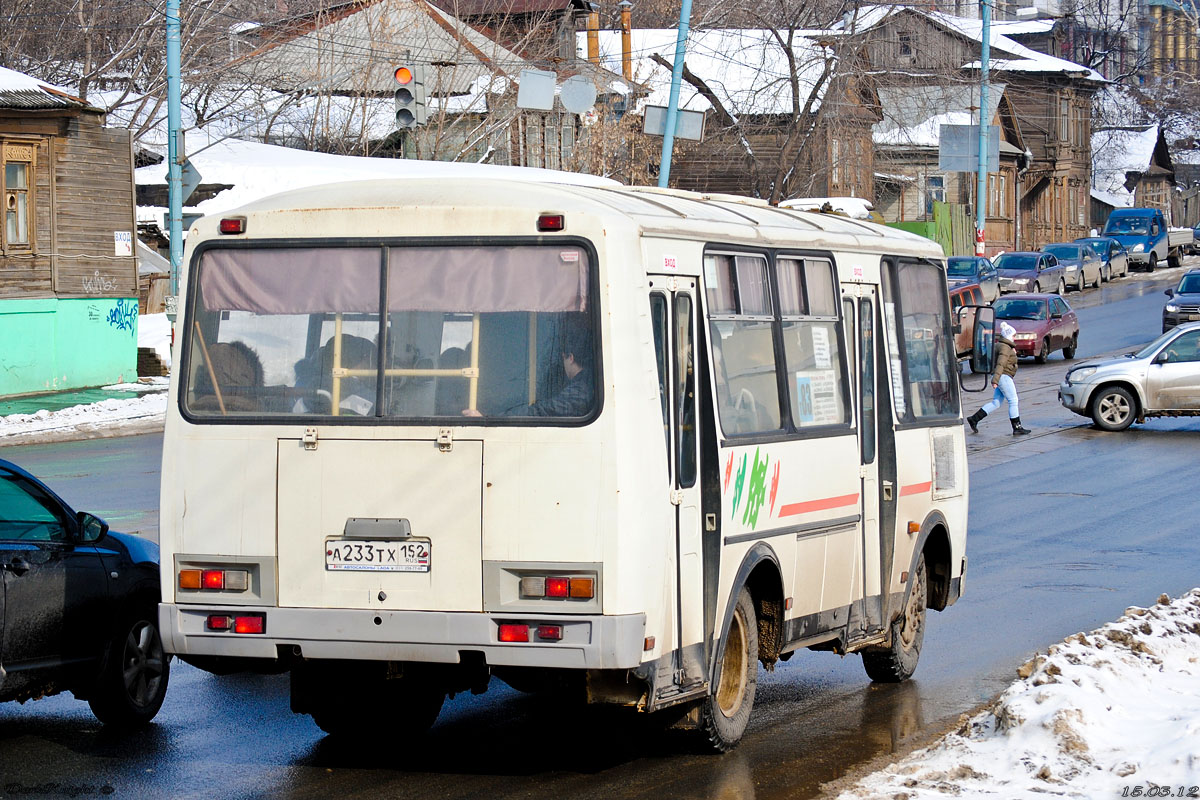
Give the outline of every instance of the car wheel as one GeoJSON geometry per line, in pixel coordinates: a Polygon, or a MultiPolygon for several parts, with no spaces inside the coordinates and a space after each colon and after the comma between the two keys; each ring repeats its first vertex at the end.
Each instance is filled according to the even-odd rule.
{"type": "Polygon", "coordinates": [[[1060,279],[1058,286],[1057,292],[1060,296],[1065,295],[1066,291],[1065,282],[1063,279],[1060,279]]]}
{"type": "Polygon", "coordinates": [[[1034,288],[1034,293],[1041,293],[1041,287],[1040,283],[1035,283],[1034,288]]]}
{"type": "Polygon", "coordinates": [[[1182,266],[1182,262],[1178,252],[1173,253],[1169,253],[1167,258],[1168,266],[1173,269],[1182,266]]]}
{"type": "Polygon", "coordinates": [[[891,644],[882,648],[869,648],[862,651],[863,666],[871,680],[877,682],[900,682],[912,676],[916,668],[922,645],[926,618],[927,586],[925,559],[923,553],[918,559],[911,586],[903,613],[891,624],[891,644]]]}
{"type": "Polygon", "coordinates": [[[154,613],[136,615],[120,628],[120,632],[110,645],[110,652],[96,686],[89,696],[89,704],[96,717],[106,725],[121,728],[135,728],[146,724],[154,718],[163,703],[169,680],[169,658],[164,652],[154,613]]]}
{"type": "Polygon", "coordinates": [[[717,685],[701,704],[701,718],[700,727],[707,749],[719,752],[728,751],[740,741],[747,727],[756,692],[758,652],[758,624],[749,591],[743,588],[739,594],[725,639],[720,665],[720,677],[717,685]]]}
{"type": "Polygon", "coordinates": [[[1048,339],[1042,339],[1041,348],[1035,356],[1035,361],[1040,364],[1046,363],[1050,351],[1048,339]]]}
{"type": "Polygon", "coordinates": [[[1094,398],[1092,404],[1092,417],[1097,427],[1107,431],[1120,431],[1129,427],[1133,422],[1136,411],[1136,402],[1131,394],[1125,389],[1119,386],[1112,386],[1102,389],[1094,398]]]}
{"type": "Polygon", "coordinates": [[[1078,334],[1076,333],[1072,338],[1070,344],[1063,348],[1063,353],[1064,359],[1069,360],[1074,358],[1077,349],[1078,341],[1078,334]]]}
{"type": "Polygon", "coordinates": [[[1093,284],[1093,288],[1097,289],[1101,288],[1103,277],[1103,270],[1098,270],[1096,278],[1093,284]]]}
{"type": "Polygon", "coordinates": [[[1082,292],[1085,287],[1085,283],[1083,273],[1081,268],[1077,276],[1077,280],[1075,288],[1075,292],[1082,292]]]}
{"type": "Polygon", "coordinates": [[[1158,261],[1157,254],[1152,251],[1149,258],[1147,261],[1147,271],[1153,273],[1158,266],[1158,261]]]}

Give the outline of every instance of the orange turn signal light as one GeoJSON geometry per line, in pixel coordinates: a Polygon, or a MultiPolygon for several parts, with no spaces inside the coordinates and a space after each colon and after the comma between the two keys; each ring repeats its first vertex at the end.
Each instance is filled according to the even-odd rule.
{"type": "Polygon", "coordinates": [[[569,582],[570,585],[569,596],[573,598],[580,598],[589,599],[595,597],[594,588],[594,579],[590,578],[571,578],[569,582]]]}
{"type": "Polygon", "coordinates": [[[201,589],[201,570],[195,569],[180,570],[178,577],[180,589],[197,590],[201,589]]]}

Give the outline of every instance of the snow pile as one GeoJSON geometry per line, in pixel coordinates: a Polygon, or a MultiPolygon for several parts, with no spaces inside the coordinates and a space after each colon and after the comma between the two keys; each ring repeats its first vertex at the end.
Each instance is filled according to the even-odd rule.
{"type": "Polygon", "coordinates": [[[160,419],[164,417],[167,404],[167,393],[160,391],[128,399],[109,399],[89,404],[75,406],[52,412],[44,409],[31,414],[14,414],[0,418],[0,443],[7,438],[28,434],[38,434],[72,432],[86,433],[104,427],[109,428],[136,420],[160,419]]]}
{"type": "Polygon", "coordinates": [[[1056,796],[1080,798],[1120,797],[1124,787],[1141,786],[1143,796],[1151,786],[1190,787],[1200,784],[1200,588],[1172,602],[1165,594],[1153,608],[1131,607],[1121,619],[1087,634],[1075,634],[1019,668],[1019,679],[987,710],[968,720],[958,732],[866,778],[837,800],[926,800],[945,797],[1032,800],[1056,796]]]}
{"type": "Polygon", "coordinates": [[[780,207],[796,210],[820,212],[827,204],[835,213],[840,213],[855,219],[867,220],[871,218],[873,206],[870,201],[862,198],[840,196],[836,197],[795,198],[780,202],[780,207]]]}

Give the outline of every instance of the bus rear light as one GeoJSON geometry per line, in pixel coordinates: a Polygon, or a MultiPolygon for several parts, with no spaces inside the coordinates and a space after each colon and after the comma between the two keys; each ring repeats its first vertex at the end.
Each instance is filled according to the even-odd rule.
{"type": "Polygon", "coordinates": [[[225,589],[224,576],[224,570],[204,570],[202,576],[202,585],[204,589],[213,590],[225,589]]]}
{"type": "Polygon", "coordinates": [[[563,577],[549,577],[545,579],[545,592],[546,596],[551,597],[564,598],[569,596],[570,579],[563,577]]]}
{"type": "Polygon", "coordinates": [[[262,615],[257,615],[236,616],[234,623],[234,632],[241,634],[262,634],[265,630],[265,617],[262,615]]]}
{"type": "Polygon", "coordinates": [[[206,628],[211,631],[226,631],[232,629],[235,620],[230,616],[218,614],[208,615],[206,622],[206,628]]]}
{"type": "Polygon", "coordinates": [[[546,592],[545,587],[545,579],[541,577],[525,577],[520,579],[520,593],[522,597],[540,598],[545,596],[546,592]]]}
{"type": "Polygon", "coordinates": [[[554,641],[560,641],[563,637],[563,627],[560,625],[552,625],[546,624],[538,626],[536,631],[538,639],[554,641]]]}
{"type": "Polygon", "coordinates": [[[572,578],[569,582],[569,597],[576,598],[590,599],[594,597],[594,580],[591,578],[572,578]]]}
{"type": "Polygon", "coordinates": [[[202,584],[201,579],[201,570],[189,569],[187,570],[180,570],[178,576],[180,589],[195,590],[199,590],[202,584]]]}
{"type": "Polygon", "coordinates": [[[241,234],[245,232],[246,228],[246,219],[243,217],[235,217],[231,218],[224,218],[219,221],[219,232],[224,235],[241,234]]]}
{"type": "Polygon", "coordinates": [[[529,626],[522,624],[499,624],[498,640],[502,642],[529,642],[529,626]]]}
{"type": "Polygon", "coordinates": [[[220,591],[246,591],[249,587],[249,571],[245,570],[195,569],[185,569],[178,572],[179,588],[183,590],[220,591]]]}
{"type": "Polygon", "coordinates": [[[249,573],[244,570],[224,570],[224,589],[231,591],[245,591],[249,585],[248,577],[249,573]]]}
{"type": "Polygon", "coordinates": [[[541,232],[555,232],[565,230],[565,216],[561,214],[540,214],[537,219],[537,230],[541,232]]]}

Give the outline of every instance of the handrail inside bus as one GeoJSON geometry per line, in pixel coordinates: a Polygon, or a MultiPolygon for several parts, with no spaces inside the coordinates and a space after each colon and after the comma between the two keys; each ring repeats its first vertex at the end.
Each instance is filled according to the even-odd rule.
{"type": "Polygon", "coordinates": [[[212,383],[220,411],[223,416],[227,414],[221,391],[213,368],[212,363],[200,325],[199,319],[194,322],[197,339],[200,344],[203,357],[208,374],[212,383]]]}

